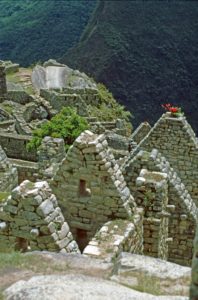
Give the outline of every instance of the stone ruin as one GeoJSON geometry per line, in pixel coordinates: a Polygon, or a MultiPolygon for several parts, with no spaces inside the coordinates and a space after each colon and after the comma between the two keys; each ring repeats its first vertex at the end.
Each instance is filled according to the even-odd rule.
{"type": "Polygon", "coordinates": [[[112,154],[108,148],[108,144],[103,134],[98,136],[89,131],[84,131],[76,140],[73,145],[69,150],[58,171],[54,177],[51,183],[53,191],[60,200],[61,195],[65,196],[59,202],[63,212],[78,243],[81,244],[82,238],[82,244],[90,239],[103,224],[109,220],[120,219],[128,219],[133,215],[135,207],[135,202],[126,184],[123,176],[112,154]]]}
{"type": "Polygon", "coordinates": [[[6,252],[13,249],[23,251],[27,251],[28,249],[35,250],[42,250],[66,252],[79,252],[78,244],[74,241],[68,225],[58,205],[56,197],[52,193],[47,182],[43,181],[32,183],[27,180],[13,190],[5,203],[1,206],[0,215],[1,222],[0,225],[0,250],[6,252]]]}
{"type": "MultiPolygon", "coordinates": [[[[163,115],[155,125],[149,129],[150,125],[143,123],[135,132],[130,141],[133,147],[123,159],[115,158],[110,147],[115,143],[105,134],[97,135],[87,130],[79,136],[65,155],[62,139],[45,138],[38,153],[39,159],[35,180],[39,183],[22,182],[20,186],[15,188],[7,200],[1,206],[0,221],[0,249],[5,249],[5,246],[20,248],[24,251],[32,249],[62,251],[80,251],[84,254],[111,260],[122,251],[147,255],[160,258],[183,265],[190,265],[192,260],[193,242],[197,221],[197,171],[195,167],[197,163],[197,140],[185,117],[173,118],[168,113],[163,115]],[[62,224],[56,225],[56,215],[52,213],[58,211],[62,224]],[[46,214],[40,213],[40,206],[46,208],[46,214]],[[48,180],[52,191],[46,183],[42,183],[43,179],[48,180]],[[46,193],[45,188],[48,194],[41,200],[39,195],[46,193]],[[40,199],[38,203],[34,203],[33,196],[40,199]],[[65,237],[59,232],[67,232],[65,237]],[[51,203],[45,207],[46,200],[51,203]],[[40,243],[41,239],[49,242],[40,243]],[[66,245],[69,239],[70,246],[66,245]],[[55,223],[52,227],[51,223],[55,223]]],[[[7,159],[4,152],[1,156],[7,159]]]]}
{"type": "MultiPolygon", "coordinates": [[[[7,92],[4,67],[0,66],[0,101],[9,106],[11,102],[4,101],[9,93],[9,99],[14,99],[17,112],[14,121],[6,111],[1,110],[2,119],[0,130],[0,191],[10,194],[5,202],[0,202],[0,251],[15,249],[24,251],[41,250],[68,252],[77,252],[111,261],[123,251],[156,257],[183,265],[190,265],[192,260],[193,244],[198,215],[198,141],[192,129],[184,117],[173,117],[168,113],[164,114],[152,128],[147,122],[142,123],[129,138],[120,135],[125,131],[121,121],[109,122],[98,124],[95,119],[90,118],[94,132],[86,131],[79,136],[66,154],[63,140],[45,137],[37,153],[26,152],[26,144],[30,139],[29,135],[34,127],[34,121],[50,118],[61,105],[74,103],[83,116],[87,114],[87,104],[100,100],[95,89],[86,88],[71,95],[70,88],[62,87],[61,91],[42,89],[38,100],[20,91],[17,95],[7,92]],[[37,103],[41,105],[38,112],[37,103]]],[[[195,239],[195,251],[192,277],[191,300],[197,300],[197,248],[195,239]]]]}

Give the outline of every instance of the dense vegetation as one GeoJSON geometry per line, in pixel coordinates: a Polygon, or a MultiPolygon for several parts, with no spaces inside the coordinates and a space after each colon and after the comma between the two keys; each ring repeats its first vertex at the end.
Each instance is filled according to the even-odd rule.
{"type": "Polygon", "coordinates": [[[198,6],[196,1],[100,1],[78,45],[68,51],[62,60],[70,66],[81,70],[94,77],[98,82],[102,82],[113,92],[114,96],[132,112],[135,118],[133,122],[136,126],[141,121],[155,122],[163,111],[160,104],[167,103],[182,107],[190,122],[198,133],[198,121],[197,114],[198,104],[197,100],[198,94],[198,6]]]}
{"type": "Polygon", "coordinates": [[[102,84],[100,82],[97,86],[99,94],[101,101],[98,106],[89,105],[89,112],[92,117],[96,117],[98,121],[113,121],[119,119],[125,120],[125,124],[128,129],[129,135],[131,132],[132,127],[131,123],[132,115],[129,111],[125,109],[125,107],[117,102],[110,91],[102,84]]]}
{"type": "Polygon", "coordinates": [[[26,66],[37,61],[44,61],[50,58],[57,58],[64,54],[66,50],[72,46],[78,41],[83,29],[87,23],[90,15],[95,5],[95,0],[41,0],[0,0],[0,59],[7,60],[9,59],[26,66]]]}
{"type": "Polygon", "coordinates": [[[27,148],[28,150],[37,149],[41,145],[42,139],[46,136],[50,136],[54,138],[63,138],[65,142],[65,147],[67,151],[69,147],[69,146],[73,144],[74,140],[80,135],[80,133],[87,129],[88,129],[88,125],[87,121],[83,117],[79,116],[73,108],[69,107],[64,107],[60,112],[49,121],[46,122],[41,125],[41,127],[33,131],[33,137],[31,141],[27,144],[27,148]]]}

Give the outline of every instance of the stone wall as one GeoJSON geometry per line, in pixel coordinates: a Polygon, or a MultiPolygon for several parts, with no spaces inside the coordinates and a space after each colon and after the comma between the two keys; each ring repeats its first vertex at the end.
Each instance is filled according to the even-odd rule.
{"type": "Polygon", "coordinates": [[[63,139],[59,138],[51,138],[53,137],[46,136],[42,141],[37,153],[38,155],[38,160],[40,167],[45,167],[49,166],[53,163],[58,163],[62,161],[66,154],[64,146],[65,146],[64,141],[63,139]]]}
{"type": "Polygon", "coordinates": [[[197,300],[198,298],[198,227],[197,225],[196,232],[194,240],[194,251],[192,263],[192,270],[191,277],[192,275],[190,290],[190,300],[197,300]]]}
{"type": "Polygon", "coordinates": [[[132,220],[125,220],[119,219],[105,223],[90,242],[89,242],[88,246],[84,249],[83,254],[103,259],[106,261],[111,261],[115,258],[119,256],[120,253],[124,251],[130,253],[143,254],[143,211],[139,209],[137,214],[133,216],[132,220]]]}
{"type": "Polygon", "coordinates": [[[80,95],[73,93],[75,94],[64,94],[57,92],[54,89],[53,91],[49,90],[42,89],[41,91],[40,89],[40,96],[48,100],[51,106],[58,111],[60,111],[63,107],[68,106],[74,107],[77,109],[77,113],[82,116],[88,116],[88,111],[86,102],[84,101],[80,95]]]}
{"type": "Polygon", "coordinates": [[[64,140],[60,138],[53,138],[48,136],[43,139],[41,144],[37,152],[38,156],[39,173],[42,178],[47,179],[52,178],[57,170],[61,161],[62,161],[66,154],[64,140]]]}
{"type": "Polygon", "coordinates": [[[39,172],[39,167],[38,163],[34,162],[26,161],[15,159],[9,159],[9,162],[17,169],[18,173],[18,184],[22,183],[24,180],[28,180],[32,182],[34,182],[38,180],[39,177],[40,179],[39,172]]]}
{"type": "Polygon", "coordinates": [[[169,215],[166,210],[168,203],[168,191],[167,174],[158,172],[150,172],[145,169],[142,169],[139,176],[136,180],[137,189],[134,195],[138,206],[143,207],[144,211],[143,228],[143,251],[144,255],[156,257],[167,260],[168,256],[168,219],[169,215]]]}
{"type": "Polygon", "coordinates": [[[18,175],[17,170],[9,161],[4,151],[0,145],[0,192],[9,192],[15,187],[18,185],[18,175]]]}
{"type": "Polygon", "coordinates": [[[133,211],[136,205],[125,182],[121,172],[111,152],[108,148],[108,144],[104,135],[96,135],[88,131],[84,131],[75,141],[73,145],[69,150],[58,171],[54,177],[51,183],[53,191],[57,197],[61,208],[65,217],[68,222],[73,233],[77,240],[87,240],[87,243],[92,238],[97,230],[107,221],[119,218],[127,219],[133,215],[133,211]]]}
{"type": "Polygon", "coordinates": [[[34,102],[34,98],[24,91],[22,90],[12,90],[14,91],[9,90],[7,93],[7,100],[8,100],[18,103],[22,105],[24,105],[31,102],[34,102]]]}
{"type": "Polygon", "coordinates": [[[151,127],[149,123],[148,122],[144,122],[140,124],[136,129],[131,136],[131,140],[138,144],[142,141],[149,132],[151,129],[151,127]]]}
{"type": "Polygon", "coordinates": [[[5,252],[12,249],[24,251],[31,250],[29,251],[40,250],[56,251],[67,252],[79,252],[78,246],[74,240],[72,235],[59,207],[56,198],[52,193],[47,182],[43,181],[44,182],[31,183],[30,181],[26,180],[12,191],[11,195],[0,209],[0,251],[5,252]]]}
{"type": "Polygon", "coordinates": [[[139,145],[137,150],[136,148],[136,154],[139,150],[138,149],[142,149],[150,151],[154,148],[158,149],[161,153],[168,161],[173,169],[177,172],[183,183],[193,199],[198,206],[198,142],[194,132],[191,127],[188,123],[185,117],[172,117],[168,112],[162,116],[139,145]]]}
{"type": "Polygon", "coordinates": [[[30,136],[14,134],[0,132],[0,144],[1,146],[4,150],[6,154],[9,158],[14,158],[23,160],[36,161],[37,161],[37,156],[36,151],[27,151],[26,147],[27,143],[31,140],[31,137],[30,136]]]}
{"type": "Polygon", "coordinates": [[[172,238],[172,243],[169,239],[168,254],[168,260],[177,263],[184,265],[191,265],[193,242],[198,214],[198,210],[195,204],[182,181],[164,157],[160,154],[158,150],[154,149],[151,152],[141,151],[134,157],[130,158],[122,167],[122,171],[126,182],[132,194],[134,195],[137,189],[136,184],[136,179],[139,175],[141,169],[146,169],[150,171],[162,172],[167,174],[168,178],[168,204],[166,208],[166,212],[170,212],[169,225],[168,224],[169,230],[168,238],[172,238]]]}
{"type": "Polygon", "coordinates": [[[0,66],[0,102],[3,102],[7,93],[7,89],[6,80],[5,67],[1,65],[0,66]]]}

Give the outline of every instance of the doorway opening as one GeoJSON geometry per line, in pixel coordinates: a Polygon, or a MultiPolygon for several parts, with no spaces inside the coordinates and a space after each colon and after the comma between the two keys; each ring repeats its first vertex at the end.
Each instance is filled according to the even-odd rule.
{"type": "Polygon", "coordinates": [[[82,229],[77,228],[76,231],[76,241],[78,245],[81,252],[82,253],[84,249],[88,244],[89,240],[88,239],[87,231],[82,229]]]}

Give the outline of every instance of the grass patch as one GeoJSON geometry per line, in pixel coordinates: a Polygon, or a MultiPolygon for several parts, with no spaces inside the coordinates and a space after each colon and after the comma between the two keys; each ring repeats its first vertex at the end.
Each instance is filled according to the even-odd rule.
{"type": "Polygon", "coordinates": [[[138,291],[155,295],[161,295],[162,293],[160,285],[160,281],[155,278],[146,276],[142,274],[138,278],[138,284],[139,285],[132,287],[138,291]]]}
{"type": "Polygon", "coordinates": [[[0,192],[0,203],[5,201],[10,194],[9,192],[0,192]]]}
{"type": "Polygon", "coordinates": [[[6,103],[2,103],[2,107],[8,114],[12,114],[13,112],[13,106],[10,104],[6,103]]]}
{"type": "Polygon", "coordinates": [[[45,257],[44,255],[30,254],[24,254],[20,252],[14,251],[9,252],[11,253],[0,253],[0,272],[6,271],[6,269],[15,268],[23,270],[30,270],[36,273],[40,273],[47,274],[64,272],[69,269],[67,264],[61,261],[61,263],[56,263],[50,260],[50,264],[49,262],[49,258],[45,257]]]}
{"type": "Polygon", "coordinates": [[[140,292],[147,293],[154,295],[162,295],[163,293],[160,283],[160,279],[152,277],[148,276],[150,275],[142,274],[135,274],[134,272],[133,277],[136,278],[137,278],[137,284],[133,284],[127,283],[127,279],[131,277],[131,273],[129,271],[129,275],[126,271],[125,273],[121,275],[124,276],[126,279],[126,281],[121,282],[121,284],[129,288],[131,288],[140,292]]]}
{"type": "Polygon", "coordinates": [[[30,95],[35,94],[35,91],[32,85],[29,86],[24,88],[25,92],[30,95]]]}
{"type": "Polygon", "coordinates": [[[11,72],[13,73],[6,74],[6,78],[8,82],[9,81],[13,83],[20,83],[20,79],[18,75],[18,72],[11,72]]]}
{"type": "Polygon", "coordinates": [[[3,295],[3,290],[0,289],[0,300],[4,300],[5,299],[3,295]]]}

